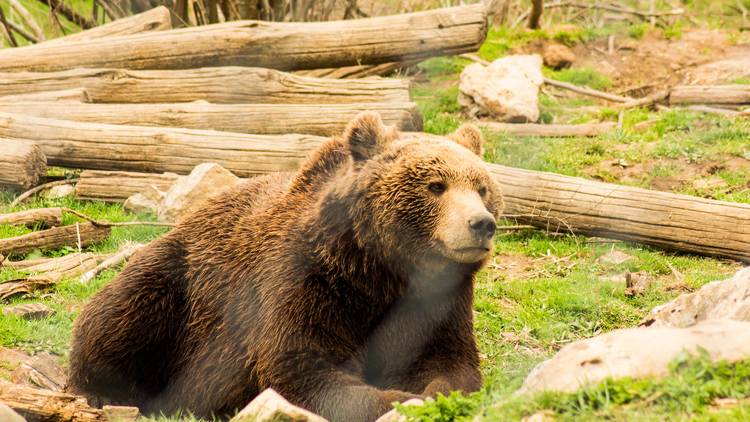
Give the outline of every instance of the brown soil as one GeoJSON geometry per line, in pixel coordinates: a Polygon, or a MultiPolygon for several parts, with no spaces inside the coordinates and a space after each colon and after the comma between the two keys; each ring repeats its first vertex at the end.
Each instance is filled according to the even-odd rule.
{"type": "Polygon", "coordinates": [[[669,176],[655,176],[650,178],[648,188],[663,191],[673,191],[685,186],[689,186],[695,179],[711,179],[718,171],[725,170],[740,172],[750,172],[750,160],[739,157],[728,156],[722,158],[700,163],[692,162],[686,159],[661,159],[645,163],[628,164],[617,160],[606,160],[595,166],[589,167],[585,172],[595,179],[604,179],[603,174],[614,178],[616,182],[624,183],[637,184],[653,172],[657,166],[669,166],[680,170],[677,173],[669,176]]]}
{"type": "MultiPolygon", "coordinates": [[[[573,67],[594,69],[607,76],[612,80],[613,86],[610,91],[634,97],[641,97],[669,86],[680,84],[698,82],[705,84],[726,82],[750,74],[750,67],[738,63],[750,62],[750,41],[745,37],[740,39],[734,38],[727,31],[700,29],[685,32],[678,39],[668,40],[655,30],[650,31],[640,40],[634,40],[624,35],[616,36],[614,52],[610,54],[608,50],[608,38],[602,38],[590,43],[578,45],[572,49],[577,57],[573,67]],[[732,59],[734,66],[704,66],[724,59],[732,59]]],[[[546,43],[557,43],[557,41],[537,41],[525,46],[520,52],[540,54],[546,43]]]]}

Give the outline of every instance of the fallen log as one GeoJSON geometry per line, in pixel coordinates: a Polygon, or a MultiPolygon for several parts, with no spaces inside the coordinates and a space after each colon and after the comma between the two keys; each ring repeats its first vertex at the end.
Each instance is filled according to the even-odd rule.
{"type": "Polygon", "coordinates": [[[422,127],[422,117],[415,103],[315,104],[211,104],[203,102],[176,104],[96,104],[72,103],[8,102],[0,104],[0,111],[49,118],[94,123],[104,123],[120,125],[174,127],[192,129],[210,129],[241,133],[266,134],[277,134],[298,133],[325,136],[340,134],[354,117],[362,111],[377,111],[382,117],[384,122],[405,131],[420,131],[422,127]]]}
{"type": "Polygon", "coordinates": [[[0,73],[0,92],[10,95],[84,87],[93,103],[176,103],[202,100],[217,104],[259,103],[318,104],[337,103],[410,102],[409,81],[402,79],[371,78],[356,80],[343,80],[310,77],[261,68],[231,67],[214,67],[178,70],[75,69],[57,72],[12,72],[0,73]]]}
{"type": "Polygon", "coordinates": [[[40,389],[10,383],[0,379],[0,402],[4,403],[17,412],[29,422],[47,421],[62,422],[98,422],[107,420],[104,410],[91,407],[84,397],[66,393],[40,389]]]}
{"type": "Polygon", "coordinates": [[[735,105],[750,104],[750,86],[746,85],[680,85],[672,88],[669,99],[670,104],[702,104],[725,105],[735,105]]]}
{"type": "Polygon", "coordinates": [[[188,174],[196,165],[206,162],[215,162],[241,178],[271,172],[295,170],[310,151],[322,143],[326,138],[307,135],[251,135],[226,132],[168,128],[110,125],[86,123],[31,117],[0,112],[0,136],[38,144],[46,154],[51,165],[66,167],[102,170],[117,170],[147,172],[173,172],[179,174],[188,174]]]}
{"type": "Polygon", "coordinates": [[[159,6],[145,12],[120,19],[76,33],[44,42],[44,46],[57,45],[68,42],[85,41],[92,40],[115,36],[122,36],[154,31],[162,31],[172,29],[171,19],[169,10],[163,6],[159,6]]]}
{"type": "Polygon", "coordinates": [[[489,168],[502,188],[506,205],[506,213],[517,216],[518,220],[547,230],[568,231],[589,236],[605,237],[635,242],[664,249],[732,259],[750,263],[750,205],[712,200],[689,196],[598,182],[550,173],[525,170],[490,164],[489,168]]]}
{"type": "MultiPolygon", "coordinates": [[[[86,90],[83,88],[72,88],[68,89],[65,89],[49,91],[42,91],[26,90],[25,93],[18,93],[11,95],[0,96],[0,102],[4,103],[19,102],[53,102],[57,101],[80,102],[91,102],[86,90]]],[[[5,93],[7,91],[0,90],[5,93]]]]}
{"type": "Polygon", "coordinates": [[[519,124],[488,122],[476,122],[477,125],[483,128],[499,132],[504,132],[512,135],[521,136],[562,137],[588,137],[597,136],[608,132],[617,127],[616,123],[611,122],[569,125],[561,124],[519,124]]]}
{"type": "Polygon", "coordinates": [[[10,280],[0,283],[0,300],[6,300],[13,297],[24,296],[40,290],[46,289],[57,284],[61,281],[67,279],[73,279],[97,267],[97,258],[92,254],[78,254],[78,257],[63,257],[38,266],[31,267],[24,270],[33,274],[27,277],[10,280]],[[45,271],[40,271],[43,266],[45,271]]]}
{"type": "Polygon", "coordinates": [[[0,50],[0,71],[51,71],[85,67],[93,68],[110,67],[134,69],[175,69],[235,65],[272,68],[280,70],[295,70],[338,67],[418,60],[440,55],[450,55],[476,51],[484,41],[487,29],[487,13],[482,3],[401,15],[331,22],[297,23],[274,23],[254,21],[238,21],[165,31],[46,45],[42,43],[26,47],[0,50]]]}
{"type": "Polygon", "coordinates": [[[43,208],[33,209],[6,214],[0,214],[0,225],[20,225],[33,226],[40,225],[44,227],[51,227],[60,226],[62,219],[62,209],[58,207],[54,208],[43,208]]]}
{"type": "Polygon", "coordinates": [[[3,255],[22,254],[38,249],[53,249],[65,246],[75,246],[79,244],[82,247],[99,242],[107,238],[111,231],[111,227],[95,225],[89,222],[85,222],[38,231],[15,237],[0,239],[0,251],[3,255]]]}
{"type": "Polygon", "coordinates": [[[142,192],[150,186],[154,186],[159,191],[166,192],[179,177],[176,173],[165,173],[161,174],[115,171],[86,170],[81,173],[75,189],[76,198],[84,200],[95,200],[109,202],[123,202],[132,195],[142,192]]]}
{"type": "Polygon", "coordinates": [[[118,252],[103,261],[94,268],[81,275],[78,282],[87,283],[93,279],[103,271],[116,266],[126,261],[135,253],[146,245],[140,244],[132,244],[124,247],[118,252]]]}
{"type": "Polygon", "coordinates": [[[30,142],[21,142],[9,139],[4,139],[0,134],[0,190],[23,191],[37,185],[46,176],[47,161],[45,156],[41,147],[30,142]]]}

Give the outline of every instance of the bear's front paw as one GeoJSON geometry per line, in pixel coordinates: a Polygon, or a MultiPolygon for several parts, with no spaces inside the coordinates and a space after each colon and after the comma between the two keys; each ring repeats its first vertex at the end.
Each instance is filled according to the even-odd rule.
{"type": "MultiPolygon", "coordinates": [[[[393,409],[378,418],[376,422],[406,422],[406,417],[400,414],[396,409],[393,409]]],[[[423,400],[418,398],[414,398],[406,401],[401,404],[408,405],[419,406],[424,404],[423,400]]]]}

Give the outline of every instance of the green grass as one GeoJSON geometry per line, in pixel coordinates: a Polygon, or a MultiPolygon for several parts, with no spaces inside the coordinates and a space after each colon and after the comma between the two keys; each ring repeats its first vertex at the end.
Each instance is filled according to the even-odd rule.
{"type": "Polygon", "coordinates": [[[465,416],[470,416],[475,420],[519,420],[526,416],[541,412],[561,421],[632,420],[654,421],[663,420],[738,421],[747,420],[750,415],[750,408],[746,400],[750,393],[750,361],[729,362],[712,362],[704,355],[693,356],[684,354],[671,362],[668,376],[661,378],[646,378],[640,379],[626,378],[615,380],[607,379],[596,385],[583,388],[573,393],[544,393],[528,396],[514,396],[489,404],[478,394],[467,396],[457,394],[428,401],[424,407],[401,406],[400,411],[409,416],[408,421],[453,420],[471,420],[465,416]],[[723,409],[714,405],[716,399],[737,399],[736,404],[723,409]],[[445,415],[456,416],[456,419],[440,419],[445,415]]]}

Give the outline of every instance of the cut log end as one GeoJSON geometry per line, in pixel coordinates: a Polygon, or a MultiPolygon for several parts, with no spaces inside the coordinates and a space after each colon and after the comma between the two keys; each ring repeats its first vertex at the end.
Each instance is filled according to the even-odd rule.
{"type": "Polygon", "coordinates": [[[0,138],[0,190],[4,189],[16,192],[24,191],[39,184],[46,175],[47,165],[46,157],[40,146],[32,143],[0,138]]]}

